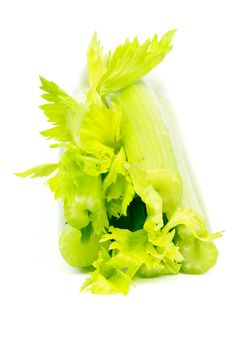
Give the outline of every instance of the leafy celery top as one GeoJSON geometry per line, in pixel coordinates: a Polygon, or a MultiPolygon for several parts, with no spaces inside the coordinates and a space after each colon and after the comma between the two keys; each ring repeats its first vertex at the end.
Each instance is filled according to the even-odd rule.
{"type": "Polygon", "coordinates": [[[196,199],[198,195],[195,190],[194,180],[190,176],[186,183],[179,168],[180,162],[187,164],[183,156],[173,149],[170,134],[161,117],[162,110],[153,97],[154,92],[140,79],[158,65],[172,48],[171,43],[176,30],[171,30],[159,39],[157,35],[141,44],[136,37],[132,42],[128,40],[113,51],[105,55],[96,34],[94,34],[87,52],[89,86],[83,102],[71,97],[56,84],[41,77],[42,98],[47,102],[40,107],[53,127],[40,133],[47,138],[57,142],[50,147],[64,149],[58,163],[38,166],[16,175],[24,177],[50,176],[47,182],[54,194],[56,199],[61,198],[67,224],[60,238],[60,249],[64,258],[70,265],[78,267],[93,265],[94,270],[81,288],[97,293],[127,293],[134,276],[151,277],[163,274],[176,274],[180,272],[197,274],[205,272],[215,264],[217,259],[217,249],[211,241],[221,233],[211,234],[207,228],[207,223],[203,215],[196,210],[196,199]]]}

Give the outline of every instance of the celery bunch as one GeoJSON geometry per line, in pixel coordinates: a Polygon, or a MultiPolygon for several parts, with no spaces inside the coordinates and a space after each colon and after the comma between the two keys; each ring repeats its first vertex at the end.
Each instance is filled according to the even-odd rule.
{"type": "Polygon", "coordinates": [[[131,43],[128,39],[112,53],[105,54],[95,33],[87,50],[88,72],[88,88],[83,90],[84,100],[80,101],[70,96],[55,84],[41,77],[43,98],[48,102],[41,107],[53,127],[41,133],[47,138],[58,141],[50,146],[63,149],[58,163],[42,165],[17,174],[22,177],[29,176],[34,177],[51,175],[47,182],[56,197],[62,200],[66,225],[60,237],[60,250],[65,260],[74,267],[94,266],[94,270],[81,288],[102,294],[122,292],[126,295],[134,277],[152,277],[164,274],[176,274],[180,272],[195,274],[204,273],[216,264],[218,253],[212,240],[220,236],[220,232],[214,234],[210,233],[202,202],[184,152],[170,106],[156,87],[146,82],[143,77],[163,60],[172,47],[171,43],[176,30],[171,30],[160,39],[156,36],[140,44],[137,38],[131,43]]]}

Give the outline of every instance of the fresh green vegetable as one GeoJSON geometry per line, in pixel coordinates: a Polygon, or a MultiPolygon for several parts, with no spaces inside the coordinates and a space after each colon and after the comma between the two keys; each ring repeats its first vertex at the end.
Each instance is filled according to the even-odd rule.
{"type": "Polygon", "coordinates": [[[50,129],[43,131],[42,136],[57,141],[50,147],[62,149],[58,163],[41,165],[16,175],[23,177],[51,176],[47,182],[56,199],[60,198],[63,204],[66,226],[60,237],[60,250],[65,260],[74,267],[92,266],[95,268],[81,289],[103,294],[120,292],[126,295],[135,276],[152,277],[167,274],[187,273],[198,274],[206,272],[215,265],[218,253],[212,240],[220,236],[220,232],[211,234],[206,216],[202,199],[187,159],[170,105],[153,81],[149,84],[144,76],[163,60],[172,47],[171,43],[176,30],[166,33],[159,41],[157,35],[141,44],[136,37],[132,43],[128,39],[113,52],[103,55],[103,49],[95,33],[87,52],[89,88],[83,88],[84,100],[77,100],[69,95],[55,84],[41,77],[43,98],[48,102],[40,107],[52,125],[50,129]]]}
{"type": "Polygon", "coordinates": [[[87,233],[87,238],[81,234],[81,231],[70,226],[65,228],[61,235],[59,243],[61,252],[64,258],[71,266],[78,267],[86,267],[91,266],[97,258],[100,247],[99,241],[98,243],[99,238],[96,234],[91,234],[91,231],[87,233]]]}

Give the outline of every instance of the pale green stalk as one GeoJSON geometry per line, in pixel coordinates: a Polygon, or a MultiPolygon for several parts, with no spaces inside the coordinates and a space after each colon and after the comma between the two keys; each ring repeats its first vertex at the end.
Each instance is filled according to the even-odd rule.
{"type": "Polygon", "coordinates": [[[151,96],[155,104],[159,110],[162,121],[167,128],[169,133],[173,148],[176,159],[178,163],[178,168],[182,178],[183,184],[183,188],[182,205],[185,207],[189,207],[193,208],[203,215],[207,220],[208,227],[210,226],[207,212],[203,197],[197,180],[192,167],[189,161],[189,157],[187,156],[186,149],[183,144],[183,139],[178,121],[171,103],[160,79],[155,75],[154,77],[150,76],[143,79],[143,81],[148,89],[151,96]]]}
{"type": "Polygon", "coordinates": [[[44,103],[41,108],[52,126],[41,133],[48,139],[57,142],[50,147],[64,147],[65,151],[60,155],[58,163],[41,165],[17,174],[22,177],[49,176],[55,172],[47,181],[56,198],[62,199],[66,226],[60,238],[60,250],[65,260],[72,266],[81,267],[92,265],[95,270],[83,285],[83,289],[102,294],[120,292],[126,294],[135,274],[145,277],[150,277],[165,274],[176,274],[181,271],[185,273],[204,273],[217,263],[217,249],[211,241],[221,233],[209,234],[203,202],[185,153],[176,121],[170,104],[161,91],[153,82],[149,84],[142,78],[161,62],[172,48],[172,41],[176,30],[171,30],[160,38],[156,35],[141,44],[136,36],[133,41],[127,40],[113,51],[105,54],[95,32],[87,51],[88,73],[88,85],[79,92],[77,100],[69,95],[56,84],[41,77],[44,103]]]}
{"type": "Polygon", "coordinates": [[[161,118],[160,113],[153,101],[146,87],[141,81],[119,92],[114,99],[121,107],[123,112],[122,123],[122,141],[127,157],[128,163],[142,170],[148,176],[149,181],[162,198],[163,204],[163,211],[170,215],[176,209],[180,202],[182,193],[182,184],[168,131],[161,118]]]}

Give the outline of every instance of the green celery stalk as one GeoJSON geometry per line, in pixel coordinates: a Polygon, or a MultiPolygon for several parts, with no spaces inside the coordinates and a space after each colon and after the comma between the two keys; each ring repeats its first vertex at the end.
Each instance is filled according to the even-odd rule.
{"type": "Polygon", "coordinates": [[[141,81],[119,92],[113,99],[121,107],[123,112],[122,125],[122,141],[127,157],[129,164],[137,167],[148,175],[149,181],[162,198],[163,204],[163,212],[170,216],[175,210],[181,202],[182,190],[182,183],[168,131],[161,118],[160,113],[153,101],[146,86],[141,81]]]}
{"type": "Polygon", "coordinates": [[[145,77],[143,80],[155,104],[159,110],[162,121],[166,127],[168,131],[172,144],[175,156],[178,163],[178,168],[182,178],[183,184],[182,205],[185,207],[190,207],[196,210],[207,219],[207,225],[210,230],[210,224],[209,219],[203,197],[202,193],[192,167],[190,163],[189,158],[186,152],[186,148],[183,144],[183,139],[179,124],[170,100],[160,79],[156,76],[145,77]]]}
{"type": "Polygon", "coordinates": [[[127,294],[134,276],[151,277],[164,274],[176,274],[180,272],[197,274],[205,272],[215,265],[218,254],[212,240],[220,236],[220,232],[214,234],[210,233],[210,228],[201,194],[188,161],[176,120],[169,101],[157,81],[144,76],[160,63],[172,49],[172,42],[176,29],[166,32],[160,39],[157,34],[141,44],[136,36],[133,41],[127,40],[112,52],[105,53],[95,32],[87,51],[88,84],[82,87],[79,98],[72,97],[53,82],[41,77],[44,104],[40,106],[52,127],[40,133],[49,140],[53,140],[52,148],[62,148],[58,163],[46,163],[17,174],[21,177],[36,177],[51,176],[47,182],[56,199],[61,199],[64,214],[65,226],[59,240],[61,254],[68,263],[75,267],[86,267],[91,266],[95,268],[81,289],[101,294],[120,293],[127,294]]]}
{"type": "MultiPolygon", "coordinates": [[[[145,222],[144,229],[148,231],[149,239],[155,246],[155,232],[161,230],[164,236],[174,228],[176,232],[174,240],[184,258],[182,265],[182,271],[186,273],[203,273],[216,264],[217,256],[217,250],[211,240],[220,236],[220,233],[210,234],[208,230],[209,226],[206,219],[204,208],[200,193],[194,181],[182,144],[180,134],[176,132],[175,119],[168,113],[169,119],[168,123],[172,131],[169,133],[164,121],[165,117],[163,110],[152,95],[150,87],[141,80],[119,92],[111,99],[122,108],[122,141],[128,161],[135,190],[147,206],[147,212],[149,217],[149,206],[153,205],[153,217],[158,211],[160,221],[156,227],[145,222]],[[154,197],[151,202],[147,202],[148,196],[144,196],[145,187],[140,185],[148,180],[153,189],[161,198],[161,202],[158,207],[154,197]],[[168,221],[164,227],[161,219],[165,213],[168,221]],[[133,176],[135,167],[137,176],[133,176]],[[179,139],[175,144],[175,137],[179,139]],[[171,133],[176,136],[171,138],[171,133]],[[142,191],[137,192],[137,188],[142,191]]],[[[157,265],[150,269],[143,265],[140,270],[144,276],[157,275],[157,265]]],[[[148,194],[151,196],[151,187],[148,194]]]]}

